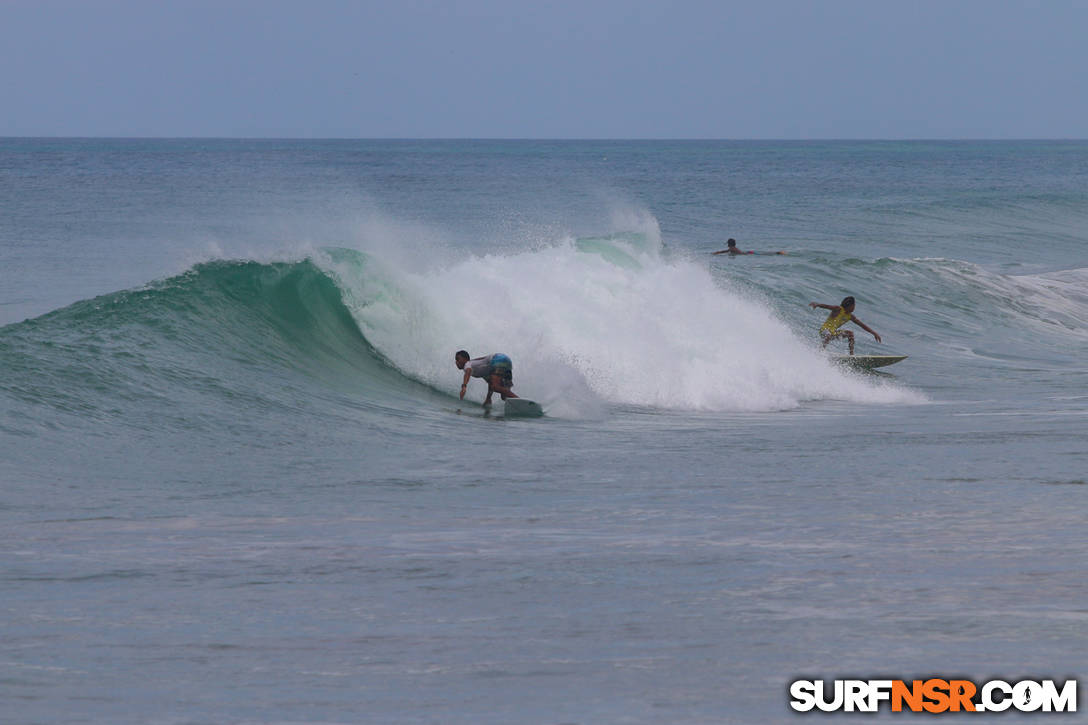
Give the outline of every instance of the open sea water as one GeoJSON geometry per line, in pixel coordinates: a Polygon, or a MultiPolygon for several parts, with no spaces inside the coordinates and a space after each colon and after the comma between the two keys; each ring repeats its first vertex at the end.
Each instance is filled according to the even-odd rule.
{"type": "Polygon", "coordinates": [[[7,723],[796,723],[788,691],[791,680],[840,677],[1061,679],[1088,673],[1088,142],[643,142],[0,139],[0,721],[7,723]],[[883,374],[852,372],[830,363],[815,334],[827,313],[807,306],[850,296],[883,343],[856,327],[859,352],[910,355],[883,374]],[[519,420],[480,406],[486,388],[475,379],[462,403],[453,353],[511,355],[516,391],[543,404],[545,418],[519,420]],[[741,248],[787,255],[712,256],[733,236],[741,248]]]}

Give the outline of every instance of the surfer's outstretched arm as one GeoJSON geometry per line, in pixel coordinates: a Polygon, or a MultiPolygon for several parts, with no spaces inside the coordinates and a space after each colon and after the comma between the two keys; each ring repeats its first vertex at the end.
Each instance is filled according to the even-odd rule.
{"type": "Polygon", "coordinates": [[[825,304],[824,303],[810,302],[809,306],[814,309],[817,308],[821,308],[830,310],[834,310],[838,309],[838,306],[825,304]]]}
{"type": "Polygon", "coordinates": [[[851,320],[863,329],[873,335],[877,342],[881,342],[881,338],[879,334],[870,328],[862,322],[856,317],[852,315],[851,320]]]}

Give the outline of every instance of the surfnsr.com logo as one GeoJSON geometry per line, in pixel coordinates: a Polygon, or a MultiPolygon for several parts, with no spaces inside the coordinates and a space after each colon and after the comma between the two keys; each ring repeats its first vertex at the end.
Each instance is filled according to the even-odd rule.
{"type": "Polygon", "coordinates": [[[791,683],[789,690],[791,709],[800,712],[820,711],[873,713],[885,706],[892,712],[1002,712],[1011,709],[1022,712],[1077,712],[1077,679],[1066,680],[1060,687],[1054,680],[1024,680],[1012,683],[1001,680],[991,680],[979,685],[969,680],[931,678],[924,680],[841,679],[830,683],[823,680],[798,680],[791,683]]]}

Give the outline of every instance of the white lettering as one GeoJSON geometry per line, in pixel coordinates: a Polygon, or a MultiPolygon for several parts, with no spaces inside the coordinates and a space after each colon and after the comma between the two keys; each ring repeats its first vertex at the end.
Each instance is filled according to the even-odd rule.
{"type": "Polygon", "coordinates": [[[815,689],[815,685],[812,681],[798,680],[791,684],[790,690],[790,694],[793,699],[790,704],[795,711],[804,712],[809,712],[816,704],[815,689]]]}
{"type": "Polygon", "coordinates": [[[1042,705],[1042,688],[1038,683],[1026,680],[1018,682],[1014,687],[1012,697],[1013,703],[1017,709],[1023,712],[1032,712],[1038,710],[1042,705]]]}
{"type": "Polygon", "coordinates": [[[844,697],[845,711],[848,712],[858,711],[867,712],[867,704],[868,682],[861,680],[848,680],[844,682],[844,697]]]}
{"type": "Polygon", "coordinates": [[[1008,683],[1000,680],[993,680],[986,683],[981,690],[981,699],[983,707],[978,709],[982,709],[986,711],[1003,712],[1013,705],[1011,697],[1013,690],[1012,686],[1008,683]],[[999,700],[995,700],[992,694],[996,691],[1002,692],[1003,697],[999,700]]]}
{"type": "Polygon", "coordinates": [[[868,702],[868,712],[878,712],[881,701],[890,701],[892,685],[892,680],[869,680],[870,688],[868,702]]]}
{"type": "Polygon", "coordinates": [[[821,711],[828,712],[834,712],[842,707],[844,701],[843,680],[835,680],[833,684],[834,698],[830,701],[826,700],[825,685],[824,681],[817,682],[817,706],[821,711]]]}
{"type": "Polygon", "coordinates": [[[1053,680],[1044,680],[1042,684],[1045,699],[1044,706],[1044,711],[1077,712],[1077,679],[1065,681],[1060,694],[1053,680]]]}

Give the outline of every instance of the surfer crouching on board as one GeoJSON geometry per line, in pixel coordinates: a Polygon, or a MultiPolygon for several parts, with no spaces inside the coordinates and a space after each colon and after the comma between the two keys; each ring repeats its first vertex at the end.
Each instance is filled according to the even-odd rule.
{"type": "Polygon", "coordinates": [[[874,336],[877,342],[881,342],[881,336],[862,322],[852,314],[855,307],[855,300],[853,296],[846,296],[838,306],[814,302],[809,303],[811,308],[823,308],[831,311],[827,319],[820,328],[820,334],[822,341],[822,346],[826,347],[833,339],[844,338],[848,340],[849,354],[854,355],[855,338],[852,331],[839,329],[848,322],[853,322],[874,336]]]}
{"type": "Polygon", "coordinates": [[[498,392],[503,400],[519,397],[511,391],[512,383],[512,361],[506,354],[496,353],[483,357],[472,359],[467,351],[461,349],[455,353],[455,364],[458,369],[464,370],[464,377],[460,392],[460,399],[464,399],[468,383],[471,377],[483,378],[488,384],[488,391],[483,406],[490,406],[493,392],[498,392]]]}

